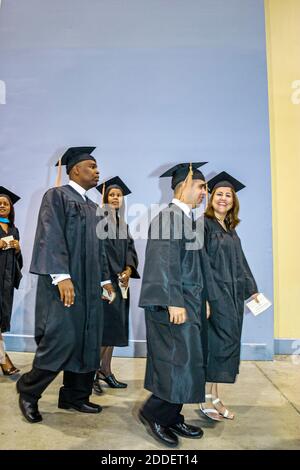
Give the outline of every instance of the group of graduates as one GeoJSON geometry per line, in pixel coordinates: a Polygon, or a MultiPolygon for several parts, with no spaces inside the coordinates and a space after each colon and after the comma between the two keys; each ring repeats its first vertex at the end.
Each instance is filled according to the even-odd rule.
{"type": "MultiPolygon", "coordinates": [[[[235,418],[233,413],[227,410],[219,397],[218,383],[234,383],[239,372],[241,335],[245,300],[251,297],[257,300],[257,287],[243,252],[240,240],[235,230],[239,222],[239,201],[236,193],[245,186],[226,172],[222,172],[207,182],[200,168],[203,163],[180,163],[161,176],[172,177],[173,201],[150,222],[139,306],[145,309],[147,352],[145,388],[152,393],[139,412],[139,417],[152,437],[169,447],[177,447],[178,437],[201,438],[203,434],[201,428],[187,424],[182,413],[183,403],[197,403],[206,418],[216,421],[235,418]],[[205,215],[195,220],[195,211],[210,192],[205,215]]],[[[43,198],[39,214],[30,269],[31,273],[38,275],[35,318],[35,338],[37,347],[31,370],[21,376],[17,383],[20,410],[28,422],[33,423],[43,421],[37,403],[48,386],[62,370],[64,383],[59,392],[58,407],[86,413],[100,413],[101,406],[90,401],[91,392],[102,394],[101,381],[113,388],[126,388],[127,384],[116,379],[111,369],[113,347],[128,345],[129,283],[131,278],[139,278],[137,253],[124,216],[124,199],[131,191],[118,176],[98,186],[99,176],[96,160],[92,155],[93,147],[72,147],[64,154],[58,165],[66,165],[69,184],[49,189],[43,198]],[[95,186],[102,195],[102,209],[89,199],[85,193],[95,186]]],[[[9,331],[14,287],[18,287],[21,277],[22,261],[18,231],[14,224],[14,203],[19,198],[2,187],[0,191],[0,333],[9,331]]],[[[5,352],[2,339],[2,371],[8,375],[18,372],[5,352]]]]}

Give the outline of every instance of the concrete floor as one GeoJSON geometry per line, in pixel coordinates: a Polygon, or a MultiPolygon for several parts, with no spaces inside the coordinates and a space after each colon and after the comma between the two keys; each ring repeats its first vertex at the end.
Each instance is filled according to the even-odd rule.
{"type": "MultiPolygon", "coordinates": [[[[149,436],[137,418],[137,411],[148,394],[143,388],[145,359],[113,358],[115,376],[121,380],[127,381],[129,385],[127,390],[116,390],[105,388],[105,394],[100,397],[93,395],[93,401],[102,405],[104,409],[100,415],[86,415],[71,411],[58,410],[57,405],[58,389],[61,383],[61,374],[46,391],[39,404],[44,420],[39,424],[29,424],[21,417],[17,403],[17,395],[15,391],[15,380],[0,375],[1,400],[0,405],[0,449],[80,449],[131,450],[138,449],[147,450],[164,449],[149,436]]],[[[205,434],[202,440],[181,439],[181,449],[300,449],[300,357],[287,357],[279,356],[272,362],[243,362],[239,379],[235,385],[222,385],[224,402],[236,413],[236,419],[215,424],[201,417],[196,405],[186,405],[183,410],[187,422],[202,426],[205,434]]],[[[12,360],[25,372],[30,369],[33,355],[29,353],[11,353],[12,360]]]]}

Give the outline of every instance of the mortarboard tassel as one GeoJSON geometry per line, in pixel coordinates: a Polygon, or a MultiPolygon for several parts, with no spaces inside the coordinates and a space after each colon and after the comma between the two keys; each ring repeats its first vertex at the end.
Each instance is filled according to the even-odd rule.
{"type": "Polygon", "coordinates": [[[190,163],[188,175],[187,176],[182,187],[181,193],[179,199],[180,200],[182,200],[183,192],[187,185],[191,183],[193,178],[193,174],[194,174],[192,163],[190,163]]]}
{"type": "Polygon", "coordinates": [[[106,184],[104,183],[103,183],[102,194],[102,202],[101,206],[103,209],[104,205],[104,201],[105,191],[106,184]]]}
{"type": "Polygon", "coordinates": [[[58,163],[58,167],[57,174],[55,182],[55,187],[60,187],[62,184],[62,171],[61,158],[60,158],[58,163]]]}

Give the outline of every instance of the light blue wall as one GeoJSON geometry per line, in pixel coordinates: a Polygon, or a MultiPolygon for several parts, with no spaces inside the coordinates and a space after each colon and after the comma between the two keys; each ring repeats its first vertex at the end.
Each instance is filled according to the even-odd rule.
{"type": "MultiPolygon", "coordinates": [[[[17,204],[17,223],[21,232],[25,264],[23,285],[15,297],[12,335],[7,341],[14,349],[30,347],[30,339],[23,336],[33,334],[35,279],[28,272],[38,209],[43,192],[53,184],[55,179],[54,162],[65,147],[79,145],[96,145],[95,153],[104,179],[119,174],[133,191],[128,201],[149,204],[172,198],[167,182],[156,179],[159,172],[177,162],[195,160],[210,161],[205,170],[208,176],[225,168],[248,186],[240,194],[242,223],[239,229],[245,251],[261,291],[272,299],[272,278],[271,203],[267,82],[263,0],[3,0],[0,9],[0,78],[6,85],[6,104],[0,104],[0,133],[1,183],[22,196],[22,201],[17,204]]],[[[273,351],[273,313],[270,309],[258,319],[246,314],[243,338],[243,358],[271,358],[273,351]]],[[[118,352],[132,354],[144,351],[144,326],[143,313],[137,306],[139,282],[134,281],[132,290],[131,329],[131,348],[118,352]]],[[[144,242],[137,242],[138,251],[143,265],[144,242]]]]}

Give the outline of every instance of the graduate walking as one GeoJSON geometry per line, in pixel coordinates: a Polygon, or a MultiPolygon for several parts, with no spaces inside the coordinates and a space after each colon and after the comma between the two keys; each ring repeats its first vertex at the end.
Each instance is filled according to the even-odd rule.
{"type": "Polygon", "coordinates": [[[104,324],[101,353],[101,366],[96,374],[93,387],[96,393],[101,394],[102,390],[100,380],[105,382],[110,388],[127,388],[127,383],[119,381],[112,372],[111,365],[114,346],[123,347],[128,346],[129,334],[129,316],[130,296],[129,283],[131,278],[140,279],[137,269],[138,265],[138,257],[135,248],[134,241],[129,232],[129,228],[124,218],[125,206],[124,198],[132,192],[121,179],[117,176],[108,180],[97,187],[98,191],[102,194],[102,204],[105,215],[103,229],[107,235],[104,242],[112,282],[116,295],[114,302],[110,304],[106,302],[103,306],[104,312],[104,324]]]}
{"type": "Polygon", "coordinates": [[[249,298],[258,299],[257,286],[243,251],[240,239],[235,229],[240,221],[238,217],[239,211],[239,201],[236,193],[246,187],[226,172],[222,172],[208,182],[208,187],[211,194],[207,209],[205,213],[205,247],[208,254],[213,275],[217,299],[209,303],[207,376],[206,397],[206,403],[201,404],[202,411],[212,419],[218,419],[213,413],[214,408],[220,416],[229,419],[234,419],[234,414],[225,407],[219,396],[218,383],[234,383],[239,372],[242,327],[243,325],[244,301],[249,298]]]}
{"type": "MultiPolygon", "coordinates": [[[[145,386],[152,394],[140,411],[140,418],[150,434],[156,439],[167,446],[175,448],[178,444],[178,435],[187,438],[201,438],[203,433],[202,429],[186,424],[181,411],[184,403],[196,403],[205,397],[205,374],[201,336],[202,325],[201,319],[202,293],[205,281],[201,259],[202,244],[193,226],[192,209],[201,203],[206,193],[206,184],[204,176],[198,169],[203,163],[179,164],[165,173],[162,177],[172,176],[172,187],[175,196],[171,204],[157,215],[150,224],[140,300],[140,306],[145,309],[145,313],[148,355],[146,369],[145,386]]],[[[208,285],[206,291],[212,292],[208,285]]]]}
{"type": "Polygon", "coordinates": [[[10,376],[18,373],[19,369],[15,367],[5,350],[4,340],[2,333],[10,331],[10,327],[13,303],[14,289],[18,289],[22,276],[21,271],[23,263],[19,239],[20,239],[18,229],[15,225],[15,215],[14,204],[19,201],[20,197],[5,188],[1,186],[0,189],[0,363],[3,375],[10,376]]]}
{"type": "Polygon", "coordinates": [[[53,381],[60,371],[64,371],[63,385],[60,389],[58,407],[64,409],[72,409],[86,413],[100,413],[101,406],[89,402],[95,372],[98,368],[103,326],[103,315],[101,295],[101,281],[107,281],[106,289],[113,292],[103,243],[96,235],[97,218],[96,213],[97,205],[88,199],[85,192],[98,184],[99,174],[96,161],[91,154],[95,147],[72,147],[64,154],[59,164],[65,165],[70,179],[69,184],[48,190],[43,198],[39,214],[31,264],[29,272],[39,275],[36,302],[35,335],[37,347],[31,371],[23,375],[17,383],[20,410],[31,424],[43,420],[38,408],[38,401],[46,388],[53,381]]]}

